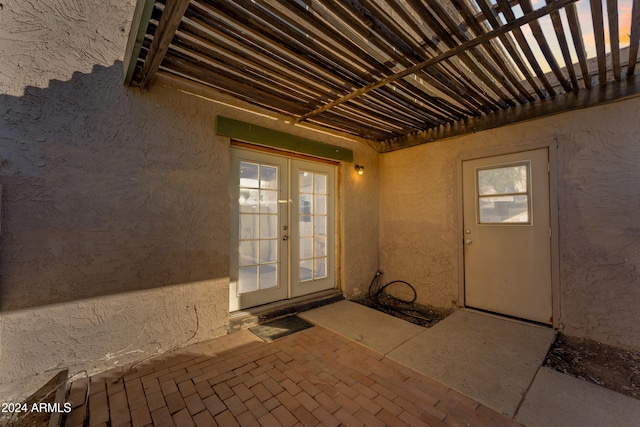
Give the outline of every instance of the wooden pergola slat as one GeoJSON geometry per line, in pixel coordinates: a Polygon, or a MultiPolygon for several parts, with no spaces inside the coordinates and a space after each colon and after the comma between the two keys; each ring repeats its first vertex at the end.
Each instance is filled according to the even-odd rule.
{"type": "MultiPolygon", "coordinates": [[[[476,75],[482,82],[497,98],[492,97],[487,105],[492,111],[496,111],[510,105],[514,105],[498,85],[494,82],[486,60],[476,49],[482,42],[468,48],[456,55],[458,59],[476,75]]],[[[445,27],[449,23],[444,21],[444,27],[435,16],[441,19],[447,16],[437,2],[434,2],[429,5],[436,15],[431,14],[420,0],[408,0],[409,4],[419,5],[415,8],[420,11],[422,18],[436,34],[438,38],[450,48],[459,45],[450,33],[452,24],[448,26],[449,30],[445,27]]]]}
{"type": "MultiPolygon", "coordinates": [[[[525,63],[524,62],[512,39],[507,34],[503,34],[498,38],[507,51],[514,62],[527,81],[539,97],[541,99],[545,98],[545,95],[540,88],[538,83],[534,79],[525,63]]],[[[477,3],[490,24],[494,29],[499,27],[502,25],[493,14],[495,9],[487,4],[487,0],[478,0],[477,3]]],[[[494,8],[498,8],[496,4],[494,8]]]]}
{"type": "MultiPolygon", "coordinates": [[[[572,89],[576,92],[579,88],[578,83],[567,41],[559,11],[555,11],[550,14],[552,22],[565,64],[566,70],[568,73],[571,81],[572,89]]],[[[547,0],[548,4],[551,0],[547,0]]]]}
{"type": "MultiPolygon", "coordinates": [[[[534,99],[526,90],[522,85],[519,80],[510,70],[510,66],[491,43],[495,40],[491,40],[481,45],[486,48],[494,62],[500,67],[505,76],[518,91],[519,96],[517,97],[520,103],[530,102],[534,100],[534,99]]],[[[477,35],[485,33],[485,32],[477,18],[472,13],[464,2],[463,0],[451,0],[454,6],[462,16],[466,23],[474,32],[477,35]]]]}
{"type": "MultiPolygon", "coordinates": [[[[546,60],[554,74],[566,92],[572,91],[572,88],[563,74],[561,69],[553,54],[540,25],[538,21],[531,21],[529,25],[536,40],[546,60]]],[[[522,9],[524,13],[530,13],[533,9],[530,0],[522,0],[520,3],[522,9]]]]}
{"type": "Polygon", "coordinates": [[[587,62],[587,55],[577,11],[575,4],[571,4],[565,8],[575,50],[578,57],[580,67],[584,84],[587,89],[591,88],[591,78],[587,62]]]}
{"type": "Polygon", "coordinates": [[[591,11],[594,33],[598,66],[598,74],[599,84],[606,84],[606,67],[605,44],[604,32],[603,15],[601,0],[590,0],[591,11]]]}
{"type": "Polygon", "coordinates": [[[167,0],[166,4],[155,35],[141,73],[141,86],[147,89],[167,52],[172,40],[184,14],[189,4],[189,0],[167,0]]]}
{"type": "MultiPolygon", "coordinates": [[[[519,27],[514,29],[513,35],[536,75],[547,91],[549,96],[555,96],[555,91],[544,74],[521,29],[519,27]]],[[[509,4],[506,0],[498,0],[498,5],[505,16],[508,24],[516,20],[515,16],[509,4]]]]}
{"type": "Polygon", "coordinates": [[[617,0],[607,0],[607,12],[609,31],[611,58],[614,77],[615,80],[620,80],[621,76],[620,51],[619,42],[618,7],[617,0]]]}
{"type": "Polygon", "coordinates": [[[635,67],[637,60],[640,41],[640,0],[633,0],[633,5],[631,22],[630,35],[630,42],[628,63],[627,74],[628,76],[633,75],[635,71],[635,67]]]}

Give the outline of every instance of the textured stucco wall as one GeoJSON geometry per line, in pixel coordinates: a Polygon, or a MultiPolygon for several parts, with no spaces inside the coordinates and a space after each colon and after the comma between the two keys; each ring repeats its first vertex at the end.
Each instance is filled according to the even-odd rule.
{"type": "Polygon", "coordinates": [[[215,118],[219,114],[353,149],[356,161],[366,164],[368,175],[355,178],[352,164],[341,165],[342,285],[348,294],[378,266],[378,157],[368,145],[290,125],[230,106],[228,102],[213,102],[158,84],[146,92],[122,87],[122,62],[134,1],[62,0],[31,1],[4,0],[0,9],[0,152],[0,184],[4,187],[0,244],[0,401],[32,391],[57,369],[69,367],[71,374],[85,370],[90,373],[151,356],[167,349],[225,334],[228,317],[229,236],[229,140],[215,136],[215,118]],[[345,233],[361,236],[368,252],[344,238],[345,233]]]}
{"type": "Polygon", "coordinates": [[[381,265],[387,279],[405,279],[417,286],[420,301],[440,306],[449,306],[458,299],[458,240],[461,235],[457,222],[457,157],[466,153],[502,147],[517,147],[542,141],[558,141],[558,179],[561,323],[566,333],[626,347],[640,348],[640,310],[640,244],[639,240],[640,206],[640,97],[629,100],[572,112],[385,154],[381,157],[381,265]]]}

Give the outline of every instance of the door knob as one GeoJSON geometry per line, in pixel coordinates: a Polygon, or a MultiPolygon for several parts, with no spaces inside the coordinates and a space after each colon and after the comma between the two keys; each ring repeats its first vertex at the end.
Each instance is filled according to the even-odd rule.
{"type": "Polygon", "coordinates": [[[283,235],[282,238],[283,241],[287,241],[289,237],[288,235],[283,235]]]}
{"type": "Polygon", "coordinates": [[[466,245],[470,245],[472,244],[472,240],[470,239],[466,239],[465,242],[466,245]]]}

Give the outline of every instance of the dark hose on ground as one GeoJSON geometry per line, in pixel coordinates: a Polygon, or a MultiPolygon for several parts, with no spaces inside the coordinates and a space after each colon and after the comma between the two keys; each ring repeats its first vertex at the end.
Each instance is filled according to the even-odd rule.
{"type": "Polygon", "coordinates": [[[369,298],[377,307],[384,309],[390,310],[415,319],[421,322],[430,322],[434,319],[427,317],[413,305],[417,298],[417,293],[415,287],[409,283],[403,280],[395,280],[381,285],[382,272],[378,271],[372,280],[368,290],[369,298]],[[399,286],[409,288],[413,296],[410,300],[400,299],[384,291],[393,285],[397,288],[399,286]]]}

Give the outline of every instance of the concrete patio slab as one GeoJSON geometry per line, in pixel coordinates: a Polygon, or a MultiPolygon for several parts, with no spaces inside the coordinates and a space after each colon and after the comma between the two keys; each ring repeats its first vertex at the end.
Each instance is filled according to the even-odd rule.
{"type": "Polygon", "coordinates": [[[599,427],[604,426],[629,427],[638,425],[640,418],[640,401],[593,384],[543,367],[539,371],[516,417],[516,421],[528,427],[599,427]]]}
{"type": "Polygon", "coordinates": [[[524,395],[527,391],[555,336],[554,330],[538,326],[526,324],[479,313],[461,310],[455,312],[432,328],[424,330],[388,354],[389,358],[396,361],[457,390],[502,413],[513,417],[524,395]]]}
{"type": "Polygon", "coordinates": [[[311,322],[329,329],[343,336],[353,340],[381,354],[386,354],[411,338],[423,332],[424,328],[353,302],[344,300],[299,314],[299,316],[311,322]]]}

